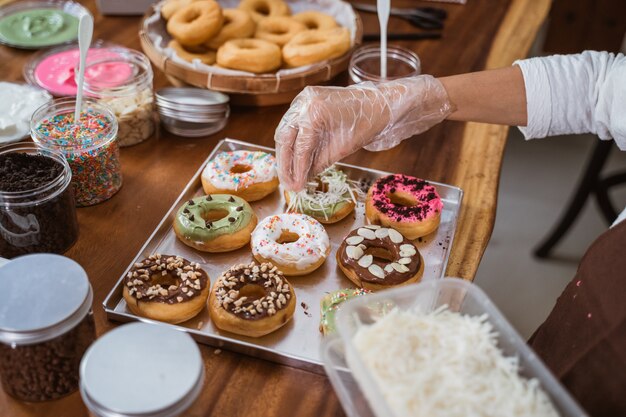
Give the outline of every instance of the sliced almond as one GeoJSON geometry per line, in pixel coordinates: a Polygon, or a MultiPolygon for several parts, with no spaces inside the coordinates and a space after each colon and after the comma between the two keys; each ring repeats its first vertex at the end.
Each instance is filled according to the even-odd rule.
{"type": "Polygon", "coordinates": [[[397,244],[401,243],[404,239],[404,238],[401,233],[400,233],[394,229],[389,229],[389,236],[392,242],[397,244]]]}
{"type": "Polygon", "coordinates": [[[360,236],[351,236],[347,238],[346,241],[349,245],[357,245],[361,243],[364,239],[364,237],[360,236]]]}
{"type": "Polygon", "coordinates": [[[387,228],[380,228],[376,230],[375,231],[375,236],[380,239],[382,239],[386,238],[389,234],[389,229],[387,228]]]}
{"type": "Polygon", "coordinates": [[[346,249],[346,253],[350,259],[359,259],[363,256],[364,252],[363,251],[360,247],[354,246],[347,246],[346,249]]]}
{"type": "Polygon", "coordinates": [[[392,264],[388,264],[384,267],[384,271],[388,273],[390,273],[394,270],[392,266],[390,265],[392,264]]]}
{"type": "Polygon", "coordinates": [[[410,244],[404,244],[400,246],[400,251],[403,252],[411,254],[409,256],[415,255],[417,252],[417,251],[414,245],[410,244]]]}
{"type": "Polygon", "coordinates": [[[379,266],[375,264],[373,264],[368,267],[368,271],[373,275],[379,278],[383,279],[385,275],[383,269],[379,266]]]}
{"type": "Polygon", "coordinates": [[[364,268],[367,268],[372,264],[373,260],[373,256],[371,255],[365,255],[361,257],[358,262],[358,265],[364,268]]]}
{"type": "Polygon", "coordinates": [[[357,230],[357,234],[365,238],[365,239],[372,240],[376,238],[374,231],[370,229],[364,228],[360,228],[357,230]]]}
{"type": "Polygon", "coordinates": [[[395,262],[391,264],[392,268],[401,273],[407,272],[410,270],[404,265],[402,265],[398,263],[395,262]]]}
{"type": "Polygon", "coordinates": [[[407,257],[404,257],[398,260],[398,262],[399,264],[406,265],[411,263],[411,258],[407,257]]]}

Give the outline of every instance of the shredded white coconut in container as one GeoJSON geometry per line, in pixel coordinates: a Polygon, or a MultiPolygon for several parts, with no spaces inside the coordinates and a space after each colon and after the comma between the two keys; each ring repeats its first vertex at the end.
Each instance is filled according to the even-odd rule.
{"type": "Polygon", "coordinates": [[[464,315],[441,308],[429,313],[393,310],[374,324],[360,328],[353,338],[354,345],[365,367],[370,373],[396,417],[554,417],[559,416],[548,397],[541,389],[537,380],[519,376],[518,358],[505,356],[497,345],[497,334],[485,316],[474,316],[464,315]]]}

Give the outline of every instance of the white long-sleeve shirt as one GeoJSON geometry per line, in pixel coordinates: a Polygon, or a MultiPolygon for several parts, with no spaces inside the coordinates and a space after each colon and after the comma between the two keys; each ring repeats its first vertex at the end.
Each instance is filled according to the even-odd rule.
{"type": "MultiPolygon", "coordinates": [[[[527,126],[519,128],[527,140],[565,134],[593,133],[603,140],[613,139],[621,150],[626,151],[626,55],[604,52],[587,51],[576,55],[559,55],[515,61],[522,71],[525,85],[527,102],[527,126]]],[[[614,224],[626,218],[626,208],[619,216],[614,224]]]]}

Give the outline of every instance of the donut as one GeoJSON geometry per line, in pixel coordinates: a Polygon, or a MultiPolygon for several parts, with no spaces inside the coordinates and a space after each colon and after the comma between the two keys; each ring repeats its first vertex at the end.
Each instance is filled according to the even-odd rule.
{"type": "Polygon", "coordinates": [[[180,207],[175,217],[174,224],[174,230],[178,238],[186,245],[205,252],[227,252],[243,247],[250,241],[250,234],[257,224],[257,217],[248,203],[240,197],[224,194],[211,194],[206,196],[198,197],[190,200],[180,207]]]}
{"type": "Polygon", "coordinates": [[[201,181],[206,194],[222,193],[235,195],[249,202],[259,200],[275,191],[278,187],[279,182],[276,167],[276,161],[274,156],[268,153],[255,151],[242,151],[221,152],[207,164],[201,175],[201,181]]]}
{"type": "Polygon", "coordinates": [[[287,212],[296,212],[308,215],[325,224],[330,224],[335,223],[341,220],[351,213],[354,209],[356,204],[356,189],[352,188],[345,173],[332,166],[327,169],[317,176],[313,182],[307,185],[311,186],[299,192],[287,191],[284,192],[285,199],[288,206],[287,212]]]}
{"type": "Polygon", "coordinates": [[[161,15],[165,20],[169,20],[174,13],[180,9],[196,1],[201,1],[199,0],[167,0],[161,8],[161,15]]]}
{"type": "Polygon", "coordinates": [[[255,32],[254,37],[258,39],[262,39],[276,44],[282,46],[291,40],[296,34],[307,30],[305,25],[287,16],[271,16],[259,21],[255,32]]]}
{"type": "Polygon", "coordinates": [[[171,40],[168,44],[169,48],[173,49],[177,56],[184,60],[192,63],[196,60],[198,60],[204,64],[209,65],[213,65],[216,61],[216,52],[198,47],[192,47],[193,51],[187,49],[175,40],[171,40]]]}
{"type": "Polygon", "coordinates": [[[352,289],[351,287],[330,292],[325,295],[320,302],[320,313],[321,313],[319,329],[324,335],[335,333],[336,329],[335,324],[335,316],[336,312],[345,301],[372,293],[368,290],[363,288],[352,289]]]}
{"type": "Polygon", "coordinates": [[[368,191],[366,202],[366,217],[372,223],[394,228],[410,239],[414,239],[427,235],[438,228],[443,204],[434,186],[423,180],[411,176],[396,174],[379,178],[368,191]]]}
{"type": "Polygon", "coordinates": [[[208,303],[211,320],[217,328],[233,333],[251,337],[260,337],[275,331],[286,324],[293,316],[296,304],[296,296],[292,287],[277,267],[267,263],[257,265],[253,262],[249,264],[235,265],[221,275],[216,282],[211,291],[208,303]]]}
{"type": "Polygon", "coordinates": [[[291,13],[287,4],[281,0],[242,0],[237,7],[250,13],[254,21],[258,23],[265,18],[272,16],[289,16],[291,13]]]}
{"type": "Polygon", "coordinates": [[[314,11],[303,11],[305,12],[298,13],[292,16],[293,19],[303,24],[310,30],[319,29],[323,30],[336,28],[338,25],[334,18],[331,16],[320,12],[314,11]]]}
{"type": "Polygon", "coordinates": [[[228,40],[239,38],[248,38],[253,36],[255,31],[256,25],[249,13],[245,10],[232,8],[233,9],[224,9],[223,12],[224,19],[222,28],[216,36],[210,39],[206,44],[208,47],[216,50],[228,40]]]}
{"type": "Polygon", "coordinates": [[[349,50],[351,45],[350,36],[348,29],[342,27],[333,29],[321,30],[308,30],[297,34],[283,47],[282,56],[285,63],[290,67],[297,67],[312,64],[341,56],[349,50]]]}
{"type": "Polygon", "coordinates": [[[276,44],[260,39],[234,39],[226,42],[218,49],[217,58],[217,63],[222,67],[227,68],[255,73],[263,73],[277,70],[281,65],[281,50],[276,44]]]}
{"type": "Polygon", "coordinates": [[[329,237],[324,228],[318,221],[309,216],[295,213],[286,213],[267,217],[260,222],[252,233],[251,244],[253,255],[259,263],[269,262],[276,266],[287,276],[305,275],[311,273],[323,264],[330,251],[329,237]]]}
{"type": "Polygon", "coordinates": [[[220,31],[223,23],[223,16],[222,11],[218,3],[213,0],[203,0],[193,2],[181,8],[175,12],[167,22],[167,30],[181,45],[188,46],[194,46],[202,44],[206,42],[220,31]]]}
{"type": "Polygon", "coordinates": [[[337,262],[340,268],[349,279],[358,286],[370,290],[380,290],[397,286],[406,285],[420,280],[424,271],[424,264],[423,259],[416,246],[395,229],[373,225],[368,225],[354,230],[345,238],[336,253],[337,262]]]}
{"type": "Polygon", "coordinates": [[[151,319],[175,324],[186,321],[197,315],[203,308],[206,303],[209,293],[210,283],[208,274],[200,268],[199,263],[193,263],[179,256],[154,254],[139,262],[134,264],[123,280],[123,296],[130,311],[134,314],[151,319]]]}

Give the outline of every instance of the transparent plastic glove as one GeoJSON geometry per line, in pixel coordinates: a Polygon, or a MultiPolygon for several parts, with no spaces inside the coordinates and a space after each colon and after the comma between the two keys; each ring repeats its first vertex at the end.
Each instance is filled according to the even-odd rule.
{"type": "Polygon", "coordinates": [[[283,117],[275,133],[279,178],[287,190],[300,191],[309,179],[329,166],[363,147],[371,151],[385,150],[395,146],[403,140],[425,131],[446,118],[453,108],[441,83],[432,76],[424,75],[376,84],[369,82],[344,88],[338,87],[306,87],[293,101],[290,108],[283,117]]]}

